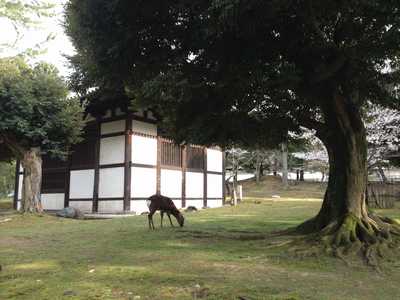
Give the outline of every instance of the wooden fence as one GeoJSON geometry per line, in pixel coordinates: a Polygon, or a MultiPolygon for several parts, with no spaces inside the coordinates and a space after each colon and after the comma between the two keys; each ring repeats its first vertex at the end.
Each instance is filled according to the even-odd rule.
{"type": "Polygon", "coordinates": [[[388,183],[380,182],[369,182],[367,188],[367,202],[369,207],[374,208],[393,208],[396,201],[400,201],[400,182],[386,182],[388,183]]]}

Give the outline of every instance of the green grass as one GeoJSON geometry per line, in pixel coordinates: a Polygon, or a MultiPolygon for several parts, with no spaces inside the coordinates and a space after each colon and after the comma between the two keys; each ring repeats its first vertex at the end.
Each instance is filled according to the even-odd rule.
{"type": "MultiPolygon", "coordinates": [[[[262,199],[261,195],[252,197],[246,186],[249,198],[237,207],[227,207],[186,214],[185,228],[158,228],[153,232],[148,230],[146,216],[107,220],[76,221],[48,216],[40,217],[13,215],[11,221],[0,224],[0,299],[133,299],[136,295],[143,299],[240,299],[299,299],[398,299],[400,295],[398,284],[400,280],[400,262],[383,262],[381,274],[357,261],[353,262],[348,266],[338,259],[323,256],[299,258],[291,254],[286,246],[274,246],[268,235],[271,231],[294,226],[317,213],[321,202],[308,200],[305,194],[310,193],[315,201],[323,193],[319,184],[315,185],[302,184],[283,191],[276,189],[273,194],[280,193],[281,197],[269,201],[269,193],[262,199]]],[[[254,194],[265,188],[265,184],[260,186],[249,185],[254,194]]],[[[393,209],[388,212],[391,216],[400,217],[400,209],[393,209]]],[[[160,224],[158,214],[155,218],[156,227],[160,224]]],[[[270,192],[270,182],[266,187],[270,192]]]]}

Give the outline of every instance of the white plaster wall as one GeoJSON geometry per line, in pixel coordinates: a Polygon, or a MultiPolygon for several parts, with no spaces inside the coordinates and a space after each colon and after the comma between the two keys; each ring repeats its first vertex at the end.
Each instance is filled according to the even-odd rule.
{"type": "Polygon", "coordinates": [[[222,198],[223,195],[222,190],[222,175],[211,174],[207,174],[207,197],[210,198],[222,198]]]}
{"type": "Polygon", "coordinates": [[[22,195],[23,181],[23,175],[21,175],[23,174],[19,175],[19,179],[18,192],[18,199],[22,199],[22,195]]]}
{"type": "Polygon", "coordinates": [[[123,197],[124,193],[124,167],[119,167],[117,168],[105,168],[99,170],[99,198],[108,198],[123,197]]]}
{"type": "Polygon", "coordinates": [[[223,204],[222,198],[221,200],[208,200],[207,203],[207,207],[212,208],[221,207],[223,204]]]}
{"type": "Polygon", "coordinates": [[[70,176],[70,199],[79,198],[89,198],[89,199],[93,198],[94,178],[94,170],[92,169],[90,170],[81,170],[71,171],[70,176]]]}
{"type": "Polygon", "coordinates": [[[182,207],[182,200],[180,199],[176,200],[173,200],[174,204],[177,208],[177,209],[181,209],[182,207]]]}
{"type": "Polygon", "coordinates": [[[100,200],[98,204],[98,212],[101,213],[112,213],[121,212],[124,210],[123,206],[123,202],[122,200],[110,201],[102,201],[100,200]]]}
{"type": "Polygon", "coordinates": [[[69,204],[70,207],[76,208],[82,211],[83,212],[92,212],[92,201],[70,201],[69,204]]]}
{"type": "Polygon", "coordinates": [[[146,198],[156,193],[156,168],[148,168],[132,167],[131,178],[131,197],[142,198],[146,198]]]}
{"type": "Polygon", "coordinates": [[[114,137],[102,138],[100,144],[100,165],[110,164],[123,163],[125,159],[125,136],[118,136],[114,137]]]}
{"type": "Polygon", "coordinates": [[[207,149],[207,170],[210,171],[218,172],[222,172],[222,161],[223,163],[222,156],[222,152],[218,150],[212,149],[207,149]]]}
{"type": "Polygon", "coordinates": [[[115,121],[103,123],[101,125],[101,134],[107,134],[114,133],[118,132],[125,131],[125,120],[117,120],[119,121],[115,121]]]}
{"type": "Polygon", "coordinates": [[[191,198],[202,198],[203,196],[203,192],[204,184],[203,186],[204,177],[203,173],[190,172],[186,172],[186,197],[191,198]]]}
{"type": "Polygon", "coordinates": [[[64,208],[64,193],[59,193],[55,194],[42,194],[41,197],[42,205],[45,210],[60,210],[64,208]]]}
{"type": "Polygon", "coordinates": [[[135,120],[133,120],[132,123],[132,131],[150,135],[157,136],[157,127],[155,124],[143,122],[135,120]]]}
{"type": "Polygon", "coordinates": [[[132,135],[132,162],[134,163],[152,165],[157,165],[157,140],[154,138],[149,138],[140,136],[132,135]]]}
{"type": "Polygon", "coordinates": [[[138,214],[138,215],[144,212],[148,212],[149,211],[148,208],[146,201],[147,200],[134,200],[132,201],[131,202],[131,211],[137,212],[135,213],[138,214]]]}
{"type": "Polygon", "coordinates": [[[177,170],[173,170],[161,169],[161,194],[165,196],[173,198],[177,198],[182,196],[182,172],[177,170]]]}
{"type": "Polygon", "coordinates": [[[186,203],[186,207],[193,206],[197,208],[198,209],[202,209],[203,207],[203,202],[202,198],[201,200],[188,200],[187,198],[186,203]]]}

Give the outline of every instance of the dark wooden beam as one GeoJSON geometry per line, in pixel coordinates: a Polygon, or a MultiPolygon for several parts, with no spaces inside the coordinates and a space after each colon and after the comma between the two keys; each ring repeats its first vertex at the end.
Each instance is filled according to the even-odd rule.
{"type": "Polygon", "coordinates": [[[131,191],[131,171],[132,149],[132,140],[131,136],[132,128],[132,121],[131,117],[128,116],[126,120],[125,133],[125,149],[124,182],[124,211],[126,212],[130,211],[131,191]]]}
{"type": "Polygon", "coordinates": [[[68,207],[69,205],[70,187],[70,177],[71,157],[72,156],[68,155],[67,167],[65,171],[65,183],[64,200],[64,207],[68,207]]]}
{"type": "Polygon", "coordinates": [[[157,137],[157,156],[156,175],[156,192],[157,194],[161,194],[161,139],[158,135],[157,137]]]}
{"type": "Polygon", "coordinates": [[[226,175],[226,163],[225,152],[224,150],[220,150],[222,151],[222,183],[223,201],[223,205],[225,205],[226,197],[225,179],[226,175]]]}
{"type": "Polygon", "coordinates": [[[181,161],[182,169],[182,208],[186,207],[186,176],[187,158],[187,146],[183,146],[182,148],[181,146],[182,156],[182,163],[181,161]]]}
{"type": "Polygon", "coordinates": [[[203,207],[207,207],[207,149],[205,146],[203,149],[204,160],[203,158],[203,207]]]}
{"type": "Polygon", "coordinates": [[[101,128],[101,124],[100,120],[98,120],[97,125],[97,135],[94,152],[95,150],[95,157],[94,178],[94,182],[92,211],[95,213],[98,212],[98,207],[99,187],[99,179],[100,163],[99,165],[100,155],[101,128]]]}

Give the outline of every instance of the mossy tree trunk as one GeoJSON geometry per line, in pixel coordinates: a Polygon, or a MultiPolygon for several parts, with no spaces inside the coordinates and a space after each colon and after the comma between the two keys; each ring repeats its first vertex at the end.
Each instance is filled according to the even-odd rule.
{"type": "Polygon", "coordinates": [[[32,148],[24,152],[21,162],[24,172],[22,192],[22,205],[21,210],[26,213],[42,213],[43,211],[41,200],[41,192],[42,170],[42,160],[40,150],[40,148],[32,148]]]}
{"type": "Polygon", "coordinates": [[[305,233],[317,233],[324,237],[329,236],[330,244],[336,247],[351,246],[355,243],[364,248],[376,243],[391,240],[392,234],[400,235],[399,227],[392,220],[372,214],[367,208],[365,195],[367,184],[367,151],[366,132],[359,108],[352,99],[336,94],[331,101],[326,103],[322,108],[322,112],[324,119],[324,126],[317,129],[317,134],[327,148],[330,168],[328,185],[320,211],[314,218],[305,222],[298,227],[299,231],[305,233]]]}

